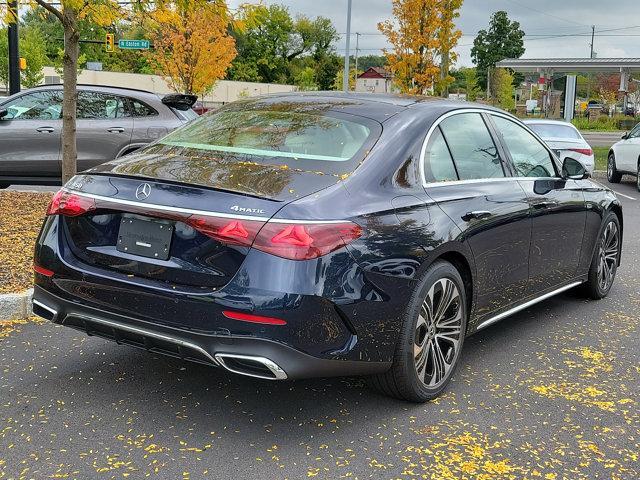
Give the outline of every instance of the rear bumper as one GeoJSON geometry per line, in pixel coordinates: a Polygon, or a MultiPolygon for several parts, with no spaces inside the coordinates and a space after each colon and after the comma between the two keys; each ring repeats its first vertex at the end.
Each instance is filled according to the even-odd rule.
{"type": "Polygon", "coordinates": [[[384,372],[391,366],[390,362],[375,362],[322,359],[307,354],[280,342],[255,337],[200,333],[149,322],[66,300],[36,285],[33,293],[34,313],[55,323],[73,328],[94,336],[99,336],[119,343],[144,349],[148,351],[224,368],[232,372],[254,377],[274,380],[353,375],[366,375],[384,372]]]}

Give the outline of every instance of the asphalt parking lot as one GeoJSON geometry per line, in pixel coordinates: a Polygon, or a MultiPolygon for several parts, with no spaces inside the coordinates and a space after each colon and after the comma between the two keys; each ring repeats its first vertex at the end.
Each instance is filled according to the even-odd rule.
{"type": "Polygon", "coordinates": [[[47,323],[23,325],[0,340],[0,479],[99,479],[124,478],[193,479],[200,478],[239,479],[364,478],[491,479],[594,479],[631,480],[640,478],[640,353],[638,348],[640,311],[640,197],[631,178],[615,186],[625,209],[623,264],[609,298],[598,302],[586,300],[573,290],[518,314],[468,339],[460,367],[446,395],[422,406],[379,397],[358,378],[326,379],[278,383],[248,379],[205,367],[143,353],[47,323]]]}

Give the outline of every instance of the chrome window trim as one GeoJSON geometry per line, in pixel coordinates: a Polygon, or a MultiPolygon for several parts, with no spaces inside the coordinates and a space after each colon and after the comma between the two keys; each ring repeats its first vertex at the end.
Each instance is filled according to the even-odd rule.
{"type": "Polygon", "coordinates": [[[542,295],[508,310],[491,318],[488,319],[481,323],[476,327],[476,331],[483,329],[503,319],[551,297],[582,284],[582,281],[576,281],[546,294],[542,295]]]}
{"type": "MultiPolygon", "coordinates": [[[[429,188],[453,185],[459,185],[497,181],[511,181],[519,179],[527,179],[531,180],[546,179],[557,179],[560,177],[518,177],[510,176],[490,178],[435,182],[427,182],[425,175],[425,167],[424,163],[427,146],[435,129],[446,119],[459,114],[472,113],[492,115],[504,118],[520,126],[524,126],[525,130],[532,134],[550,154],[552,159],[556,159],[556,157],[546,144],[529,128],[523,123],[509,114],[489,109],[477,108],[463,108],[449,111],[437,118],[430,127],[423,142],[419,159],[419,169],[422,182],[424,188],[429,188]]],[[[487,129],[494,140],[493,135],[488,126],[487,129]]]]}
{"type": "Polygon", "coordinates": [[[65,187],[62,187],[63,191],[84,197],[111,203],[140,207],[169,212],[204,216],[222,218],[260,221],[274,223],[301,224],[334,224],[345,223],[347,220],[312,220],[290,219],[285,219],[257,216],[243,215],[184,208],[135,201],[115,198],[82,192],[65,187]]]}

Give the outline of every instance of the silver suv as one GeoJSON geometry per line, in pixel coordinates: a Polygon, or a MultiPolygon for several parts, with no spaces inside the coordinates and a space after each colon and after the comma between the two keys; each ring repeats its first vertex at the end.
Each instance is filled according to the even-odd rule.
{"type": "MultiPolygon", "coordinates": [[[[198,116],[190,107],[196,102],[196,96],[173,94],[162,98],[151,92],[113,87],[78,85],[77,130],[78,172],[132,152],[152,142],[198,116]]],[[[0,101],[0,189],[13,184],[59,184],[61,175],[62,85],[50,85],[27,90],[0,101]]]]}

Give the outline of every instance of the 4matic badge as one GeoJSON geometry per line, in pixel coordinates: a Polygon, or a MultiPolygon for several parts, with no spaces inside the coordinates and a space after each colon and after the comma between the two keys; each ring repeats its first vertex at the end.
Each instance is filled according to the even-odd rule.
{"type": "Polygon", "coordinates": [[[237,205],[234,205],[229,209],[236,212],[247,213],[260,214],[264,214],[265,212],[264,210],[255,208],[251,208],[241,207],[237,205]]]}

